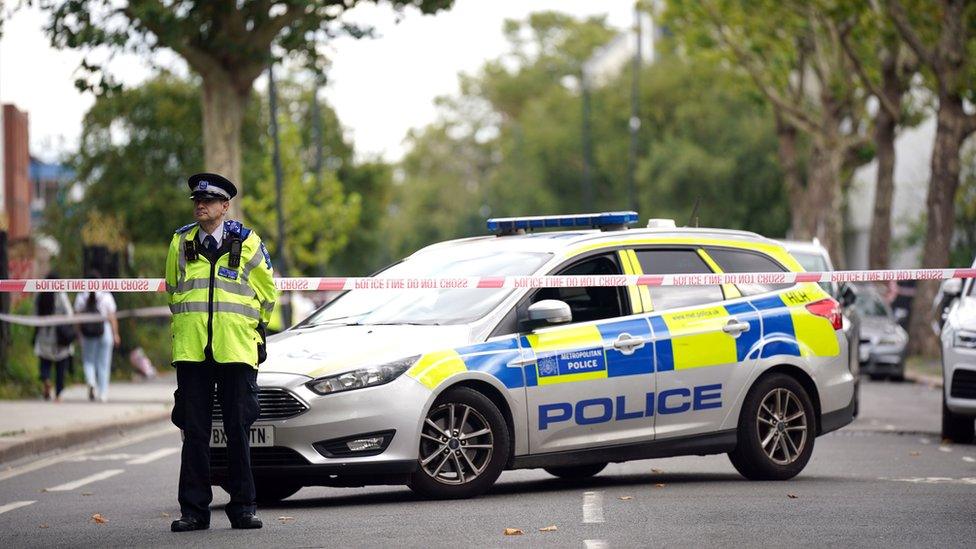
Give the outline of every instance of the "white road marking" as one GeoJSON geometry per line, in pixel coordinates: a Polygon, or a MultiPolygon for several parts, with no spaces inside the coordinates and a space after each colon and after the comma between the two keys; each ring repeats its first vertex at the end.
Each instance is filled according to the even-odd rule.
{"type": "Polygon", "coordinates": [[[596,523],[604,523],[602,493],[600,492],[584,492],[582,511],[583,509],[583,523],[587,524],[596,523]]]}
{"type": "Polygon", "coordinates": [[[0,481],[8,479],[66,461],[78,456],[101,452],[133,444],[177,431],[175,426],[169,425],[164,427],[101,445],[90,448],[86,448],[38,460],[25,465],[0,472],[0,481]]]}
{"type": "Polygon", "coordinates": [[[168,448],[164,448],[127,461],[127,464],[132,465],[149,463],[158,459],[168,456],[181,450],[181,447],[172,447],[168,448]]]}
{"type": "Polygon", "coordinates": [[[938,450],[942,452],[950,453],[952,450],[950,447],[946,446],[939,446],[938,450]]]}
{"type": "Polygon", "coordinates": [[[110,469],[84,478],[47,489],[46,492],[63,491],[69,491],[93,482],[106,479],[124,472],[124,469],[110,469]]]}
{"type": "Polygon", "coordinates": [[[971,463],[976,463],[976,458],[974,458],[969,456],[965,456],[961,458],[964,462],[971,463]]]}
{"type": "Polygon", "coordinates": [[[606,540],[602,540],[596,539],[598,540],[584,540],[584,547],[587,549],[605,549],[609,547],[609,546],[606,540]]]}
{"type": "Polygon", "coordinates": [[[976,477],[951,478],[949,477],[912,477],[908,478],[881,478],[878,480],[885,480],[899,482],[904,482],[924,484],[953,484],[976,485],[976,477]]]}
{"type": "Polygon", "coordinates": [[[0,514],[19,508],[27,506],[32,504],[36,502],[36,499],[31,501],[22,501],[14,502],[4,505],[0,506],[0,514]]]}
{"type": "Polygon", "coordinates": [[[119,454],[87,455],[73,457],[67,460],[71,462],[100,461],[117,461],[131,459],[138,456],[138,454],[133,454],[121,453],[119,454]]]}

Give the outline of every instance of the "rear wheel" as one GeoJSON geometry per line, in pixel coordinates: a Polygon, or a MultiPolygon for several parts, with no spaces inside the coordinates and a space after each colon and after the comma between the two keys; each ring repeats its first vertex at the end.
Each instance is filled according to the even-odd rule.
{"type": "Polygon", "coordinates": [[[591,464],[572,466],[553,467],[545,468],[545,470],[552,475],[560,478],[572,480],[578,480],[588,478],[594,476],[603,470],[607,466],[607,462],[591,464]]]}
{"type": "Polygon", "coordinates": [[[412,475],[409,487],[417,493],[429,498],[444,499],[470,498],[484,493],[497,479],[507,462],[510,451],[510,436],[504,418],[496,405],[484,395],[468,387],[454,387],[446,391],[432,407],[424,421],[419,446],[419,469],[412,475]]]}
{"type": "Polygon", "coordinates": [[[945,401],[945,395],[943,391],[942,418],[942,437],[956,443],[968,444],[973,442],[976,435],[976,427],[974,427],[974,418],[970,416],[966,416],[954,413],[947,408],[945,401]]]}
{"type": "Polygon", "coordinates": [[[752,480],[785,480],[796,476],[805,466],[811,457],[816,433],[816,419],[811,401],[805,389],[793,378],[784,374],[776,373],[762,378],[751,388],[744,401],[739,421],[736,448],[728,454],[733,466],[745,477],[752,480]]]}

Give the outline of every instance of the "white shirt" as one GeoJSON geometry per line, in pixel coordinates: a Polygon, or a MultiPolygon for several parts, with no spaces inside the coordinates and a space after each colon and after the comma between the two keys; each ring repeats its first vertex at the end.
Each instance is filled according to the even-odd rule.
{"type": "MultiPolygon", "coordinates": [[[[223,222],[221,222],[210,236],[212,236],[216,242],[217,248],[221,247],[224,230],[224,226],[223,222]]],[[[201,244],[204,244],[205,239],[208,234],[201,226],[198,232],[198,238],[201,244]]]]}

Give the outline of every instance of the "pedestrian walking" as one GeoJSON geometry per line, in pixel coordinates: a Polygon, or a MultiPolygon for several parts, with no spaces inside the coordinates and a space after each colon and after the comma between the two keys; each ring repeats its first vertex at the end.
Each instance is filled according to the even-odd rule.
{"type": "MultiPolygon", "coordinates": [[[[42,326],[37,328],[34,335],[34,351],[39,360],[39,372],[43,387],[44,400],[51,400],[51,378],[53,373],[55,380],[54,401],[60,402],[67,372],[72,360],[73,348],[72,343],[76,335],[74,326],[70,324],[53,326],[42,326]]],[[[72,316],[72,311],[69,300],[65,292],[46,292],[38,294],[35,300],[35,314],[40,317],[51,316],[72,316]]],[[[58,278],[57,274],[52,272],[46,277],[50,279],[58,278]]]]}
{"type": "Polygon", "coordinates": [[[172,420],[184,432],[179,485],[180,519],[172,522],[171,530],[175,532],[209,529],[212,494],[209,464],[214,388],[223,412],[223,428],[226,433],[230,500],[224,509],[233,528],[262,528],[262,521],[256,517],[256,492],[250,465],[249,435],[251,426],[259,414],[257,367],[264,359],[265,329],[277,298],[270,256],[257,234],[236,221],[225,219],[231,199],[238,193],[233,183],[217,174],[201,173],[188,178],[196,222],[178,229],[172,238],[166,264],[166,284],[172,314],[173,364],[177,371],[177,388],[172,420]]]}
{"type": "MultiPolygon", "coordinates": [[[[86,322],[79,324],[82,337],[82,358],[84,375],[88,386],[89,400],[107,402],[110,377],[113,347],[119,347],[121,342],[116,315],[117,306],[113,296],[108,292],[98,291],[94,292],[84,292],[77,294],[74,305],[75,312],[79,314],[98,314],[105,318],[102,322],[86,322]]],[[[101,273],[92,270],[88,278],[101,279],[101,273]]]]}

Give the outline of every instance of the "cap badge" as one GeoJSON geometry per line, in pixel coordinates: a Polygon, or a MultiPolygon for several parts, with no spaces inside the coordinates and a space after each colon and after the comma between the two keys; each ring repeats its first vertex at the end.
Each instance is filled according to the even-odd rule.
{"type": "Polygon", "coordinates": [[[199,181],[196,190],[201,191],[206,190],[208,187],[208,182],[206,181],[199,181]]]}

